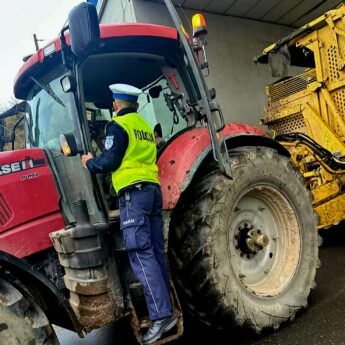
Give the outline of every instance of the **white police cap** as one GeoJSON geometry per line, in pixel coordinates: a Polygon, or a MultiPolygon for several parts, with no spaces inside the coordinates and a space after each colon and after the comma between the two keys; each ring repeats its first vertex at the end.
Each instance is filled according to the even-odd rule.
{"type": "Polygon", "coordinates": [[[116,100],[126,100],[132,102],[137,102],[138,97],[142,92],[143,91],[133,86],[125,84],[113,84],[109,86],[109,87],[113,94],[113,98],[116,100]]]}

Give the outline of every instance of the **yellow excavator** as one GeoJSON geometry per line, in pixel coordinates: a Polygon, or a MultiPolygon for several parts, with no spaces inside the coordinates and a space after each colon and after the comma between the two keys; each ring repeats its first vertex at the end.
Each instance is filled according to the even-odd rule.
{"type": "Polygon", "coordinates": [[[260,56],[256,57],[254,61],[262,63],[269,63],[273,76],[281,77],[278,81],[266,87],[268,101],[261,123],[267,126],[272,136],[286,147],[290,153],[293,164],[303,175],[306,188],[312,192],[314,209],[319,216],[319,229],[326,228],[345,219],[345,5],[341,4],[335,9],[331,10],[282,39],[266,48],[260,56]]]}

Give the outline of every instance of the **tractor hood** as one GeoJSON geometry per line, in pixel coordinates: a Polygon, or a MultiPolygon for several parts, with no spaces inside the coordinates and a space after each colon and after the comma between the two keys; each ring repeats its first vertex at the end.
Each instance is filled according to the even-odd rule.
{"type": "Polygon", "coordinates": [[[50,232],[60,229],[66,225],[60,212],[59,201],[60,198],[55,183],[47,158],[43,150],[39,149],[27,149],[4,152],[0,153],[0,250],[11,254],[19,258],[22,258],[52,246],[49,237],[50,232]]]}

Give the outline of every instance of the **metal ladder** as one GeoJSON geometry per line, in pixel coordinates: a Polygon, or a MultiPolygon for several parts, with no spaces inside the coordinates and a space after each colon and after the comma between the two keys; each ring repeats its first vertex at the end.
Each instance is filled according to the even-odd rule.
{"type": "MultiPolygon", "coordinates": [[[[149,345],[156,345],[165,344],[171,341],[178,339],[183,333],[183,317],[181,307],[173,283],[170,278],[170,294],[173,306],[173,310],[177,323],[175,327],[171,330],[163,334],[162,338],[155,342],[149,345]]],[[[135,283],[131,283],[128,287],[129,287],[129,302],[128,304],[130,312],[130,319],[134,334],[138,342],[141,344],[142,335],[149,327],[151,322],[148,316],[139,317],[133,303],[131,299],[131,290],[135,289],[142,288],[141,284],[139,282],[135,283]]]]}
{"type": "MultiPolygon", "coordinates": [[[[146,301],[145,303],[143,292],[143,286],[135,277],[133,272],[130,268],[131,273],[130,277],[123,276],[124,281],[126,282],[127,290],[127,297],[126,295],[128,313],[133,331],[138,343],[142,344],[141,340],[142,336],[150,326],[151,322],[148,315],[139,315],[143,313],[142,309],[145,309],[145,314],[147,314],[146,301]],[[136,307],[137,301],[141,302],[142,306],[144,305],[144,308],[138,308],[136,307]]],[[[170,283],[170,295],[173,306],[173,312],[177,322],[173,329],[163,334],[162,338],[149,345],[156,345],[165,344],[178,338],[183,334],[183,316],[181,306],[171,277],[169,277],[170,283]]],[[[127,253],[123,241],[122,234],[119,232],[115,234],[117,246],[115,251],[119,255],[127,255],[127,253]]],[[[128,264],[130,267],[129,261],[128,264]]]]}

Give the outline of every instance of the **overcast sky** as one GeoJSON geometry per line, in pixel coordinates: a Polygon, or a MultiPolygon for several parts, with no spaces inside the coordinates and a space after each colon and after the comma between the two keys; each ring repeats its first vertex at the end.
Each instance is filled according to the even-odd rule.
{"type": "Polygon", "coordinates": [[[13,93],[13,84],[16,74],[23,63],[22,58],[27,55],[35,51],[35,47],[33,38],[33,34],[36,33],[38,38],[46,40],[39,43],[41,47],[50,40],[57,37],[67,18],[69,10],[83,0],[1,0],[0,21],[0,42],[1,46],[0,51],[0,105],[9,100],[13,93]]]}

